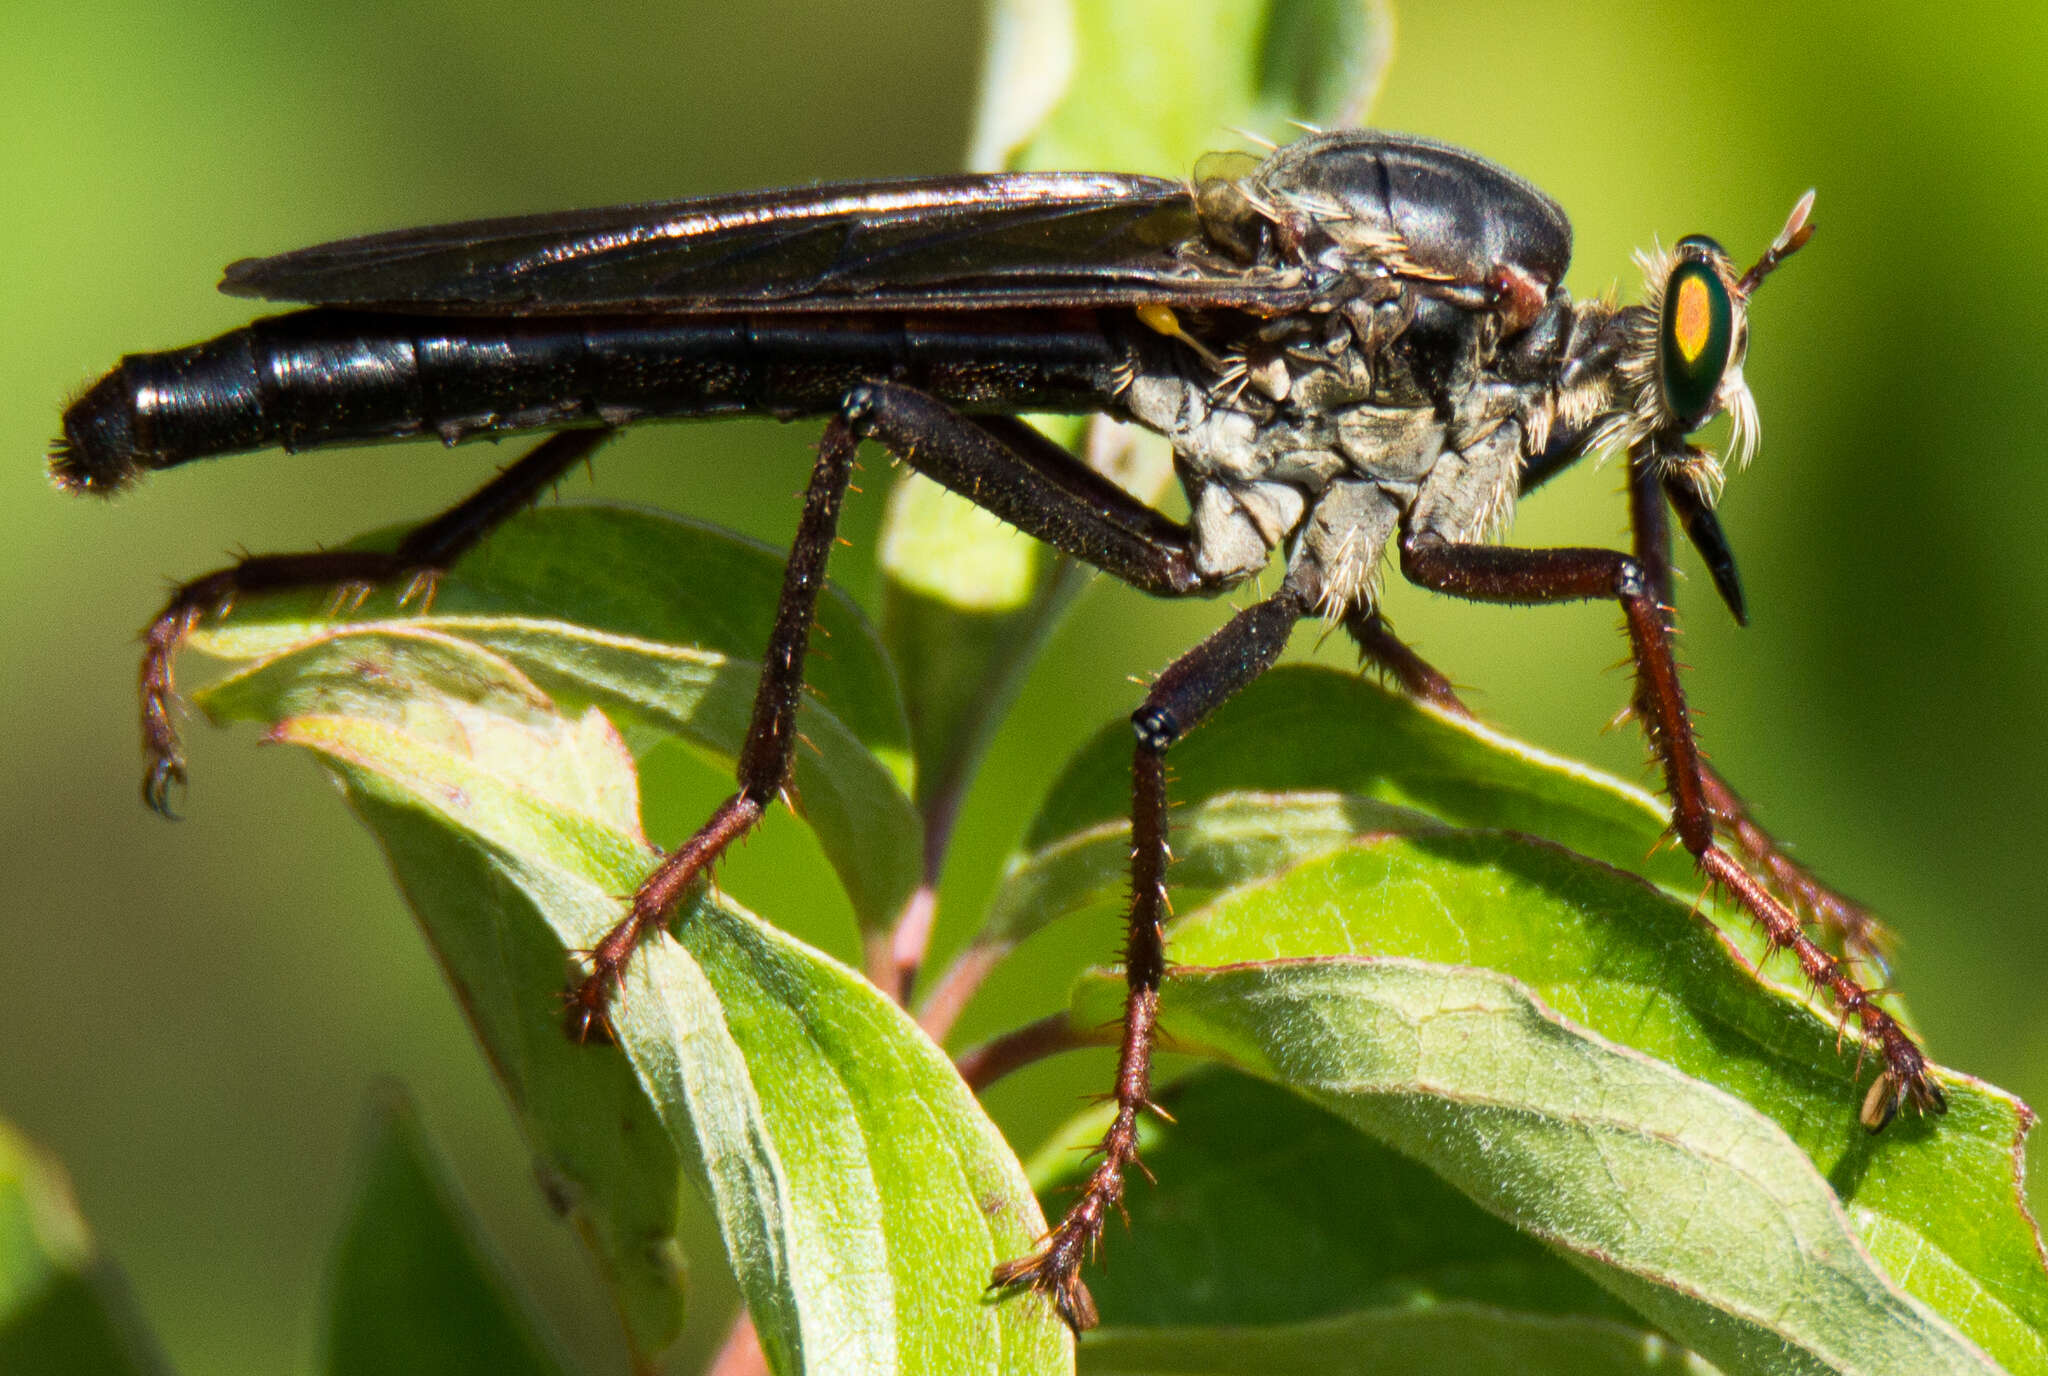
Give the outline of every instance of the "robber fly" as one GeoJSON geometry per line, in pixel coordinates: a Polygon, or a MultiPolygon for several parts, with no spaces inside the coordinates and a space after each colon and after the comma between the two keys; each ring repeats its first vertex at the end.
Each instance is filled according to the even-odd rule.
{"type": "Polygon", "coordinates": [[[429,579],[626,424],[745,413],[825,421],[738,771],[739,790],[647,878],[570,995],[573,1031],[598,1032],[636,944],[780,793],[790,768],[806,643],[856,445],[864,439],[1062,552],[1158,596],[1210,595],[1243,584],[1283,552],[1283,582],[1161,673],[1135,714],[1132,897],[1115,1116],[1081,1197],[1031,1254],[997,1268],[994,1283],[1043,1290],[1077,1329],[1096,1317],[1078,1271],[1120,1194],[1146,1104],[1164,949],[1167,755],[1173,744],[1276,660],[1296,623],[1315,614],[1342,622],[1365,654],[1413,692],[1457,708],[1446,681],[1392,635],[1376,613],[1377,575],[1389,550],[1411,582],[1464,599],[1526,603],[1611,598],[1624,610],[1635,670],[1634,707],[1662,768],[1677,839],[1859,1027],[1882,1063],[1860,1114],[1874,1132],[1907,1103],[1938,1113],[1946,1104],[1917,1046],[1839,959],[1808,939],[1797,910],[1819,915],[1853,951],[1868,920],[1780,853],[1699,755],[1672,654],[1669,510],[1676,513],[1738,619],[1744,601],[1714,507],[1723,461],[1687,437],[1726,412],[1738,460],[1758,437],[1743,367],[1754,291],[1809,235],[1810,194],[1747,271],[1704,236],[1646,256],[1640,302],[1574,301],[1562,285],[1572,246],[1567,216],[1537,188],[1471,153],[1417,137],[1353,130],[1313,134],[1269,153],[1205,158],[1192,182],[1096,172],[974,175],[816,187],[398,231],[231,265],[221,287],[234,295],[312,304],[184,349],[128,357],[67,410],[51,468],[63,488],[111,494],[148,472],[235,451],[436,435],[447,442],[517,431],[555,431],[509,470],[387,552],[342,551],[251,557],[180,587],[148,630],[140,684],[148,802],[161,809],[185,770],[171,716],[174,652],[195,624],[241,595],[289,587],[429,579]],[[1634,549],[1516,549],[1493,544],[1523,491],[1603,448],[1628,455],[1634,549]],[[1014,417],[1022,412],[1106,413],[1169,440],[1192,513],[1182,525],[1137,501],[1014,417]]]}

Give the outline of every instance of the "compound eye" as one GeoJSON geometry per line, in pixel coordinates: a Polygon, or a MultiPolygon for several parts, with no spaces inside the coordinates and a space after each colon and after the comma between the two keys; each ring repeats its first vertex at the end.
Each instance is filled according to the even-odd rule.
{"type": "Polygon", "coordinates": [[[1711,263],[1690,257],[1675,267],[1666,285],[1658,327],[1659,373],[1665,404],[1682,431],[1689,432],[1703,424],[1711,412],[1720,383],[1729,361],[1733,339],[1733,306],[1728,288],[1711,263]]]}

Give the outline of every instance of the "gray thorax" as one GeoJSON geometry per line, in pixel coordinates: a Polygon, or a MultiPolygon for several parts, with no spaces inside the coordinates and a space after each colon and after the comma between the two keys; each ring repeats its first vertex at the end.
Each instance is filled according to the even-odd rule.
{"type": "Polygon", "coordinates": [[[1372,603],[1386,546],[1400,528],[1457,543],[1476,543],[1497,537],[1512,516],[1523,461],[1542,446],[1562,400],[1574,410],[1601,409],[1609,402],[1604,379],[1598,396],[1562,397],[1552,369],[1539,379],[1510,381],[1479,351],[1446,409],[1415,385],[1405,371],[1401,340],[1392,340],[1367,355],[1359,346],[1270,351],[1256,360],[1229,356],[1223,373],[1182,346],[1140,347],[1120,397],[1131,418],[1169,439],[1190,505],[1198,571],[1217,586],[1233,585],[1263,570],[1275,549],[1286,545],[1291,569],[1311,573],[1330,614],[1372,603]]]}

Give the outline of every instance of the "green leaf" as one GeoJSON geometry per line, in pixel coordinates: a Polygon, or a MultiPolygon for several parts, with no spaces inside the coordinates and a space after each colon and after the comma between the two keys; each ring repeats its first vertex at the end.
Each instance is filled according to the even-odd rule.
{"type": "MultiPolygon", "coordinates": [[[[1343,1120],[1281,1087],[1211,1065],[1199,1068],[1155,1095],[1172,1120],[1147,1115],[1140,1123],[1141,1155],[1153,1178],[1125,1195],[1131,1227],[1107,1240],[1108,1262],[1090,1279],[1091,1291],[1118,1333],[1142,1329],[1244,1330],[1295,1325],[1357,1313],[1392,1314],[1456,1301],[1500,1313],[1633,1324],[1633,1312],[1536,1240],[1488,1214],[1425,1167],[1361,1134],[1343,1120]]],[[[1032,1163],[1032,1179],[1042,1195],[1055,1198],[1079,1186],[1092,1166],[1086,1154],[1101,1138],[1113,1108],[1101,1104],[1074,1117],[1041,1146],[1032,1163]]]]}
{"type": "Polygon", "coordinates": [[[944,1057],[899,1010],[863,980],[743,913],[700,909],[680,934],[680,944],[655,948],[629,983],[622,1030],[630,1054],[687,1153],[701,1162],[763,1344],[778,1371],[1011,1373],[1071,1370],[1071,1338],[1041,1305],[991,1303],[984,1291],[995,1264],[1027,1250],[1045,1225],[1010,1151],[944,1057]],[[722,1043],[688,1059],[675,1052],[715,1038],[722,1043]],[[728,1041],[711,1020],[722,1012],[728,1041]]]}
{"type": "Polygon", "coordinates": [[[1455,1373],[1459,1376],[1715,1376],[1710,1364],[1642,1331],[1595,1320],[1533,1316],[1455,1302],[1418,1309],[1364,1312],[1300,1324],[1248,1329],[1107,1332],[1084,1348],[1084,1376],[1267,1376],[1275,1371],[1320,1376],[1377,1376],[1381,1373],[1455,1373]]]}
{"type": "MultiPolygon", "coordinates": [[[[1296,1089],[1383,1141],[1422,1160],[1485,1208],[1543,1239],[1663,1330],[1731,1374],[1803,1372],[1989,1373],[1999,1368],[1932,1311],[1893,1285],[1862,1248],[1835,1196],[1796,1142],[1740,1100],[1557,1016],[1513,979],[1495,972],[1383,957],[1326,957],[1179,971],[1166,987],[1161,1020],[1182,1048],[1199,1050],[1296,1089]]],[[[1081,1016],[1113,1006],[1114,990],[1098,983],[1081,1016]]]]}
{"type": "Polygon", "coordinates": [[[566,945],[582,946],[617,913],[618,899],[652,860],[640,834],[625,743],[599,713],[563,717],[532,682],[489,652],[432,632],[386,630],[328,637],[317,652],[295,657],[307,678],[278,680],[273,738],[318,749],[341,771],[356,809],[376,835],[497,1072],[534,1154],[548,1195],[579,1229],[617,1303],[632,1347],[646,1357],[666,1348],[682,1330],[682,1259],[674,1237],[685,1177],[653,1107],[623,1059],[572,1044],[555,1013],[571,973],[566,945]],[[551,830],[565,849],[605,852],[620,882],[598,889],[522,862],[518,845],[551,830]],[[567,945],[548,924],[561,906],[582,903],[581,933],[567,945]],[[477,838],[496,836],[507,848],[495,851],[477,838]]]}
{"type": "MultiPolygon", "coordinates": [[[[215,719],[274,720],[303,693],[340,694],[363,667],[350,659],[365,641],[337,653],[332,640],[344,625],[407,638],[430,633],[489,647],[520,669],[526,678],[564,705],[598,705],[642,742],[670,734],[728,764],[743,741],[782,574],[782,556],[764,546],[680,517],[623,507],[564,506],[535,510],[508,523],[441,580],[430,613],[405,614],[386,591],[340,624],[325,613],[329,599],[315,594],[264,599],[193,635],[195,648],[246,667],[195,697],[215,719]]],[[[817,615],[829,653],[811,657],[812,692],[800,709],[793,796],[865,926],[892,919],[917,883],[922,827],[909,801],[908,729],[895,677],[869,624],[845,595],[829,588],[817,615]]]]}
{"type": "Polygon", "coordinates": [[[0,1123],[0,1371],[56,1376],[117,1376],[168,1372],[169,1368],[146,1331],[115,1268],[100,1253],[80,1213],[62,1168],[5,1125],[0,1123]]]}
{"type": "Polygon", "coordinates": [[[1225,142],[1243,143],[1236,130],[1279,143],[1300,132],[1294,121],[1335,128],[1363,124],[1392,54],[1392,20],[1388,4],[1362,0],[1003,0],[996,6],[972,161],[974,165],[1115,170],[1185,176],[1199,155],[1225,142]]]}
{"type": "MultiPolygon", "coordinates": [[[[1454,826],[1509,829],[1544,836],[1589,857],[1644,874],[1690,900],[1702,890],[1689,858],[1666,843],[1667,811],[1658,799],[1633,785],[1522,743],[1479,723],[1437,712],[1355,676],[1298,664],[1273,670],[1225,705],[1211,724],[1176,745],[1172,756],[1176,903],[1185,910],[1223,888],[1323,851],[1362,833],[1454,826]]],[[[1129,724],[1115,721],[1073,756],[1034,820],[994,902],[988,929],[1011,944],[1068,913],[1122,900],[1128,863],[1129,724]]],[[[1730,930],[1753,958],[1762,956],[1762,942],[1737,915],[1730,930]]]]}
{"type": "MultiPolygon", "coordinates": [[[[1573,1021],[1739,1096],[1786,1130],[1843,1198],[1861,1239],[1887,1271],[2015,1371],[2048,1371],[2048,1283],[2018,1177],[2027,1112],[2007,1094],[1944,1071],[1952,1111],[1943,1119],[1902,1121],[1874,1139],[1857,1126],[1858,1062],[1837,1048],[1835,1025],[1799,992],[1759,982],[1752,968],[1763,947],[1743,914],[1708,904],[1722,931],[1695,916],[1700,888],[1682,855],[1659,849],[1663,808],[1642,791],[1322,669],[1290,668],[1270,674],[1174,750],[1174,897],[1184,912],[1221,890],[1231,890],[1172,929],[1172,959],[1206,966],[1343,953],[1396,956],[1504,971],[1573,1021]],[[1443,830],[1443,823],[1539,834],[1570,849],[1507,835],[1443,830]],[[1583,857],[1647,870],[1662,892],[1583,857]]],[[[1120,903],[1127,857],[1128,728],[1118,723],[1076,756],[1034,827],[997,904],[1014,934],[1075,908],[1120,903]]]]}
{"type": "Polygon", "coordinates": [[[554,1196],[590,1238],[644,1359],[658,1353],[680,1324],[679,1262],[673,1240],[678,1186],[686,1176],[709,1200],[769,1358],[777,1372],[1044,1372],[1070,1369],[1071,1342],[1042,1306],[987,1304],[982,1291],[994,1263],[1025,1250],[1044,1224],[1015,1160],[944,1057],[901,1012],[853,973],[726,902],[694,901],[633,960],[616,1018],[624,1053],[567,1039],[557,1009],[572,961],[624,912],[623,900],[655,862],[637,827],[633,766],[623,741],[597,710],[568,714],[506,657],[431,629],[388,627],[328,637],[263,689],[253,674],[243,690],[281,715],[272,738],[316,750],[341,778],[352,804],[379,840],[509,1091],[554,1196]]]}
{"type": "Polygon", "coordinates": [[[565,1369],[539,1336],[533,1320],[477,1236],[475,1226],[409,1103],[394,1088],[376,1096],[368,1128],[359,1189],[330,1267],[322,1369],[336,1376],[376,1376],[427,1371],[440,1376],[555,1376],[565,1369]]]}
{"type": "MultiPolygon", "coordinates": [[[[1734,1094],[1776,1120],[1855,1209],[1852,1218],[1890,1274],[1948,1316],[2013,1370],[2048,1370],[2038,1329],[2045,1286],[2013,1166],[2024,1112],[2008,1097],[1964,1077],[1945,1075],[1952,1111],[1941,1121],[1910,1120],[1873,1139],[1856,1124],[1856,1066],[1835,1050],[1833,1027],[1794,996],[1762,986],[1682,904],[1625,876],[1546,844],[1496,832],[1377,837],[1302,863],[1270,881],[1235,890],[1175,927],[1171,950],[1176,961],[1205,965],[1304,958],[1341,952],[1502,969],[1572,1020],[1734,1094]],[[1911,1235],[1915,1249],[1906,1253],[1867,1226],[1874,1219],[1892,1220],[1911,1235]]],[[[1117,993],[1102,981],[1081,1018],[1092,1021],[1117,993]]]]}

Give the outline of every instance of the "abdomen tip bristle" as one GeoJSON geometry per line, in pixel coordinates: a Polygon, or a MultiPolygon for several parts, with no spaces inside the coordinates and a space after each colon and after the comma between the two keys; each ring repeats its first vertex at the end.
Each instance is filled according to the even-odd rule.
{"type": "Polygon", "coordinates": [[[65,410],[62,433],[50,452],[50,476],[65,491],[110,495],[133,483],[145,466],[135,443],[132,400],[118,368],[97,382],[65,410]]]}

